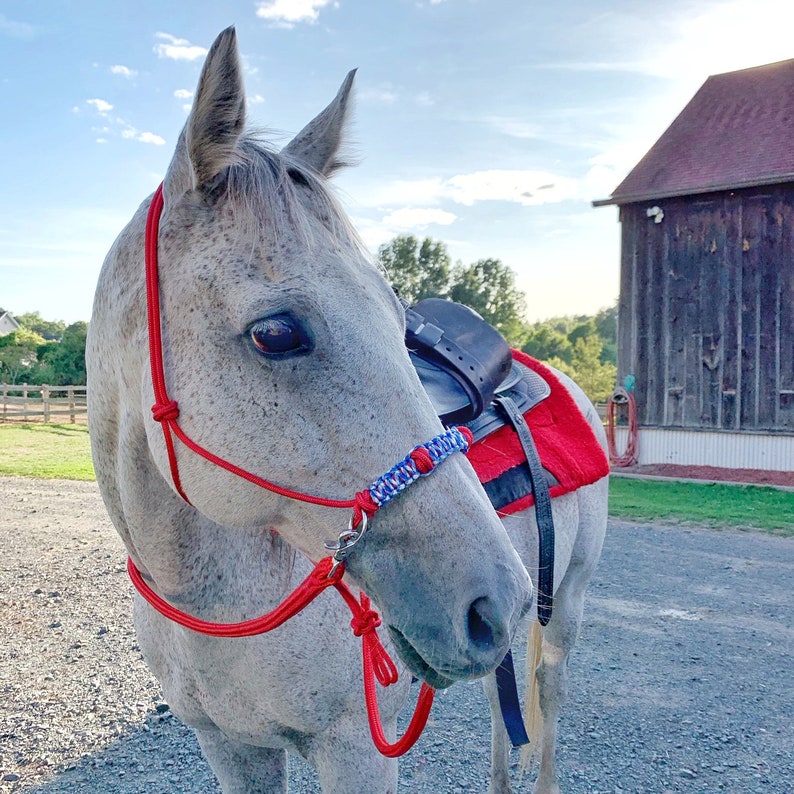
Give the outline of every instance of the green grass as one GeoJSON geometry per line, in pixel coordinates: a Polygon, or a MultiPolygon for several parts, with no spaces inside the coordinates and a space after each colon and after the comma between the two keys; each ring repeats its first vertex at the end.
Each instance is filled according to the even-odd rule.
{"type": "Polygon", "coordinates": [[[612,477],[610,483],[610,515],[619,518],[644,521],[659,520],[692,523],[702,526],[727,527],[746,527],[768,530],[788,536],[794,536],[794,492],[759,486],[741,486],[705,483],[704,484],[642,480],[624,477],[612,477]]]}
{"type": "Polygon", "coordinates": [[[79,480],[94,480],[95,476],[91,457],[88,430],[85,425],[25,424],[0,424],[0,475],[11,475],[44,478],[59,478],[79,480]]]}
{"type": "MultiPolygon", "coordinates": [[[[622,477],[612,477],[610,487],[610,516],[629,520],[681,522],[714,527],[748,527],[767,530],[794,537],[794,493],[765,487],[683,483],[641,480],[622,477]]],[[[84,480],[93,480],[95,476],[91,459],[88,432],[85,425],[0,424],[0,476],[7,475],[84,480]]]]}

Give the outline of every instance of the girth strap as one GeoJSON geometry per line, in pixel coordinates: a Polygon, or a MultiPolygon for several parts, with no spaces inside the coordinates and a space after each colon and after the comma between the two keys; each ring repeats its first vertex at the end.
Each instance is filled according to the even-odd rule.
{"type": "Polygon", "coordinates": [[[508,651],[502,662],[496,670],[497,689],[501,712],[507,733],[513,747],[518,747],[530,743],[521,712],[519,695],[518,695],[512,649],[508,651]]]}
{"type": "Polygon", "coordinates": [[[552,614],[554,583],[554,529],[550,495],[548,486],[534,441],[524,417],[512,399],[506,396],[497,396],[495,400],[518,435],[527,461],[535,503],[535,509],[539,541],[537,596],[537,611],[539,623],[543,626],[548,624],[552,614]]]}

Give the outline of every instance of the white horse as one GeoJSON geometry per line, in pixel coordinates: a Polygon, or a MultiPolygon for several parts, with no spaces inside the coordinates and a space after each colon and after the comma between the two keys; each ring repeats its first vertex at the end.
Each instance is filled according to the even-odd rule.
{"type": "MultiPolygon", "coordinates": [[[[220,35],[207,56],[193,106],[162,187],[159,232],[151,232],[158,261],[161,349],[149,354],[145,270],[145,227],[153,199],[146,200],[108,253],[99,281],[87,347],[90,429],[97,476],[108,511],[142,577],[156,594],[180,611],[209,621],[242,621],[269,611],[307,576],[340,530],[340,510],[275,494],[253,481],[256,477],[323,500],[343,500],[376,479],[416,446],[444,432],[404,347],[404,312],[382,274],[373,266],[329,191],[326,177],[337,168],[353,75],[348,76],[334,101],[277,155],[244,131],[244,96],[235,33],[231,28],[220,35]],[[172,437],[177,428],[229,464],[256,474],[248,480],[214,464],[172,437]]],[[[270,634],[234,639],[206,636],[170,621],[136,596],[135,621],[141,649],[174,712],[194,730],[224,792],[287,792],[287,750],[316,766],[324,793],[397,792],[397,762],[378,753],[370,737],[361,685],[360,649],[340,598],[329,591],[270,634]]],[[[453,454],[376,514],[345,560],[345,579],[366,591],[378,607],[396,650],[413,673],[436,688],[484,675],[492,703],[497,704],[492,674],[533,601],[530,574],[537,568],[536,532],[531,511],[500,522],[464,454],[453,454]]],[[[605,524],[606,483],[602,481],[555,500],[557,589],[553,619],[543,631],[542,660],[537,672],[543,716],[542,761],[535,792],[557,792],[554,755],[557,708],[565,686],[565,662],[579,627],[585,585],[598,560],[605,524]]],[[[495,709],[491,792],[509,792],[506,731],[495,709]]],[[[380,694],[385,736],[394,740],[397,715],[409,696],[410,673],[380,694]]],[[[601,427],[581,390],[567,384],[601,438],[601,427]]]]}

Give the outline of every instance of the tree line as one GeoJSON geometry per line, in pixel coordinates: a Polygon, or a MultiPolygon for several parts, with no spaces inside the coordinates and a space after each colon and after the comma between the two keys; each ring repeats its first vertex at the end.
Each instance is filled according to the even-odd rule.
{"type": "Polygon", "coordinates": [[[470,306],[499,331],[512,346],[562,371],[573,378],[593,402],[606,402],[615,387],[617,343],[617,303],[594,315],[563,316],[532,323],[525,321],[526,302],[524,293],[517,288],[513,271],[499,260],[491,258],[481,259],[471,264],[453,263],[444,243],[427,238],[420,240],[411,235],[400,235],[379,248],[378,261],[388,279],[400,296],[412,304],[428,297],[442,297],[470,306]]]}
{"type": "MultiPolygon", "coordinates": [[[[526,305],[525,296],[516,286],[515,273],[498,259],[486,258],[467,265],[452,262],[445,243],[428,238],[419,239],[412,235],[400,235],[379,248],[377,260],[389,281],[401,297],[413,304],[426,297],[442,297],[470,306],[502,333],[512,346],[561,370],[576,380],[593,402],[605,401],[614,389],[616,374],[617,305],[606,308],[594,315],[566,316],[530,323],[525,320],[526,305]]],[[[0,337],[0,382],[60,385],[84,385],[86,381],[84,358],[87,322],[71,323],[44,320],[37,311],[14,316],[21,328],[0,337]]]]}
{"type": "Polygon", "coordinates": [[[81,321],[68,325],[64,322],[46,320],[36,311],[13,316],[21,327],[10,333],[0,336],[0,382],[12,384],[86,385],[85,349],[88,323],[81,321]]]}

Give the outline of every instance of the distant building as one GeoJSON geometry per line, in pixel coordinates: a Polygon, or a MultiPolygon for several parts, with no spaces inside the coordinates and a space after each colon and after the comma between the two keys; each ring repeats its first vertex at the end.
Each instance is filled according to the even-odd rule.
{"type": "Polygon", "coordinates": [[[794,469],[794,59],[709,77],[672,124],[611,195],[594,206],[618,205],[621,228],[621,273],[618,321],[618,380],[634,375],[640,434],[640,463],[673,463],[744,468],[794,469]]]}
{"type": "Polygon", "coordinates": [[[0,335],[5,335],[18,329],[20,325],[9,312],[3,312],[0,316],[0,335]]]}

